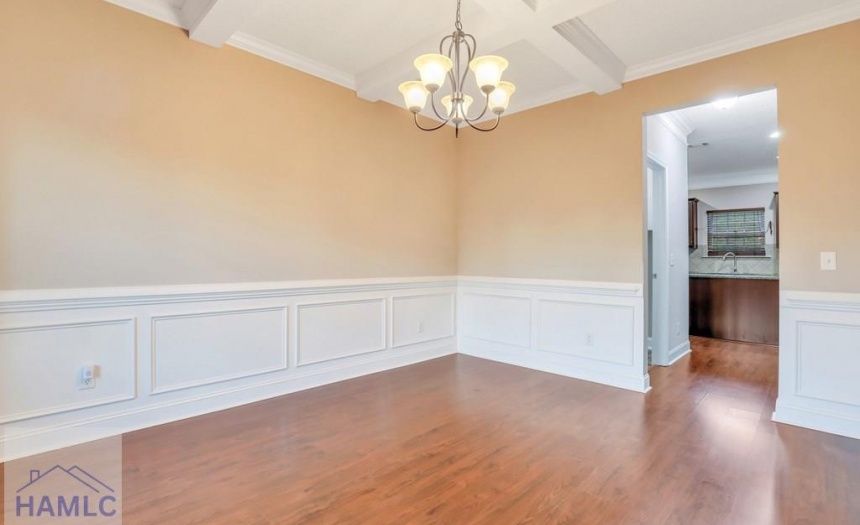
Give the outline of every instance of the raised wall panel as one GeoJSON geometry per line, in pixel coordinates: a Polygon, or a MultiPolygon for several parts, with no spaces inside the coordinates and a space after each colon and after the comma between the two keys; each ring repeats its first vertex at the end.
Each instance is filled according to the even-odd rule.
{"type": "Polygon", "coordinates": [[[860,379],[857,374],[860,369],[860,326],[805,322],[800,322],[797,326],[798,331],[797,352],[798,357],[797,380],[797,395],[826,401],[857,405],[860,401],[860,379]]]}
{"type": "Polygon", "coordinates": [[[526,348],[530,348],[531,330],[531,299],[526,297],[520,297],[491,294],[465,293],[462,296],[461,312],[464,323],[462,332],[465,337],[526,348]]]}
{"type": "Polygon", "coordinates": [[[298,365],[307,365],[384,350],[386,349],[386,340],[385,299],[373,299],[368,300],[298,305],[298,365]]]}
{"type": "Polygon", "coordinates": [[[453,336],[455,332],[454,325],[454,293],[394,297],[393,302],[393,347],[399,347],[453,336]]]}
{"type": "Polygon", "coordinates": [[[633,364],[634,308],[626,306],[611,306],[569,301],[539,300],[537,318],[538,350],[627,366],[633,364]]]}
{"type": "Polygon", "coordinates": [[[0,328],[0,424],[131,399],[135,398],[135,323],[133,319],[110,319],[86,322],[0,328]],[[96,388],[79,391],[78,383],[81,367],[91,365],[97,367],[96,388]]]}
{"type": "Polygon", "coordinates": [[[285,307],[222,311],[153,317],[152,327],[153,331],[153,370],[152,385],[154,393],[161,393],[281,370],[287,368],[287,324],[285,307]]]}

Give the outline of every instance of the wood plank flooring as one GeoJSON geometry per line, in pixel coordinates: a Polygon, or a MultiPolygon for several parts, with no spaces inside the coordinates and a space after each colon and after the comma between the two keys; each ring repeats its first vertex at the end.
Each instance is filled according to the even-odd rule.
{"type": "Polygon", "coordinates": [[[692,354],[672,367],[651,369],[653,391],[645,395],[463,356],[454,356],[125,435],[124,440],[124,524],[315,524],[455,524],[507,524],[860,525],[860,441],[772,423],[770,419],[776,395],[777,352],[775,348],[695,338],[692,354]]]}

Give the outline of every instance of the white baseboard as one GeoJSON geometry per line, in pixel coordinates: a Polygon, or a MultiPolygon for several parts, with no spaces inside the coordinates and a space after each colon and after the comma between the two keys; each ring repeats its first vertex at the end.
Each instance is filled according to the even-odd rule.
{"type": "Polygon", "coordinates": [[[787,406],[777,401],[776,409],[773,413],[772,420],[776,422],[810,429],[857,439],[860,439],[860,419],[848,418],[838,414],[825,413],[819,410],[812,410],[807,408],[787,406]]]}
{"type": "Polygon", "coordinates": [[[670,351],[668,356],[669,362],[667,366],[671,366],[681,359],[685,356],[691,353],[691,345],[689,339],[674,348],[670,351]]]}
{"type": "Polygon", "coordinates": [[[625,376],[596,370],[592,370],[566,363],[562,363],[539,359],[532,356],[519,356],[515,354],[492,350],[465,347],[461,347],[458,352],[461,354],[540,371],[605,385],[641,393],[647,393],[650,389],[650,377],[646,374],[642,376],[625,376]]]}

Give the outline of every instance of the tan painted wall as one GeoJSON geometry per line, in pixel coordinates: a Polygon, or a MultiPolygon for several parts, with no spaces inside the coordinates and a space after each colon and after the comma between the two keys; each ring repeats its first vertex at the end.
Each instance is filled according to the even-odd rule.
{"type": "Polygon", "coordinates": [[[860,148],[855,144],[860,136],[860,22],[856,22],[627,84],[622,90],[605,96],[583,96],[507,117],[497,132],[485,135],[466,133],[460,145],[459,250],[460,274],[607,281],[642,282],[642,114],[701,102],[725,91],[752,91],[776,85],[779,90],[779,122],[784,134],[780,146],[781,278],[782,289],[860,292],[860,148]],[[838,272],[819,271],[820,251],[838,251],[838,272]]]}
{"type": "Polygon", "coordinates": [[[189,41],[183,31],[98,0],[2,0],[0,10],[0,289],[12,289],[435,275],[456,273],[456,143],[451,133],[427,134],[416,131],[407,112],[386,104],[361,102],[351,91],[229,47],[217,50],[189,41]]]}
{"type": "Polygon", "coordinates": [[[449,133],[426,134],[415,131],[406,112],[389,105],[362,102],[350,91],[228,47],[216,50],[189,41],[183,31],[97,0],[3,0],[0,9],[0,289],[10,289],[454,274],[457,270],[459,232],[460,274],[632,282],[642,282],[641,115],[702,101],[722,91],[779,87],[781,145],[782,288],[860,292],[860,206],[860,149],[854,145],[860,133],[860,21],[632,83],[614,94],[585,96],[508,117],[498,131],[485,135],[466,133],[457,143],[449,133]],[[840,270],[830,274],[818,271],[818,252],[838,250],[840,270]]]}

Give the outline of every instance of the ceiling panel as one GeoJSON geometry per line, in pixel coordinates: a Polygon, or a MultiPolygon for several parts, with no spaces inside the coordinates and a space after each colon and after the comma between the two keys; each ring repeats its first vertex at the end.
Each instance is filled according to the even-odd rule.
{"type": "MultiPolygon", "coordinates": [[[[377,0],[362,2],[349,2],[342,0],[316,0],[312,2],[269,0],[263,4],[243,26],[241,31],[302,56],[353,75],[358,74],[421,40],[438,35],[439,39],[453,30],[456,4],[452,1],[404,0],[377,0]]],[[[463,20],[467,28],[470,15],[479,9],[468,2],[463,8],[463,20]]],[[[436,48],[426,52],[436,52],[436,48]]]]}
{"type": "Polygon", "coordinates": [[[778,130],[777,93],[774,89],[764,92],[743,96],[731,109],[718,109],[710,103],[684,109],[678,111],[694,130],[687,139],[693,147],[688,151],[689,176],[696,177],[748,172],[777,171],[778,140],[770,137],[773,132],[778,130]],[[705,142],[709,144],[705,147],[699,146],[705,142]]]}
{"type": "Polygon", "coordinates": [[[618,0],[582,17],[585,24],[628,66],[634,66],[724,40],[846,3],[857,3],[844,0],[618,0]]]}

